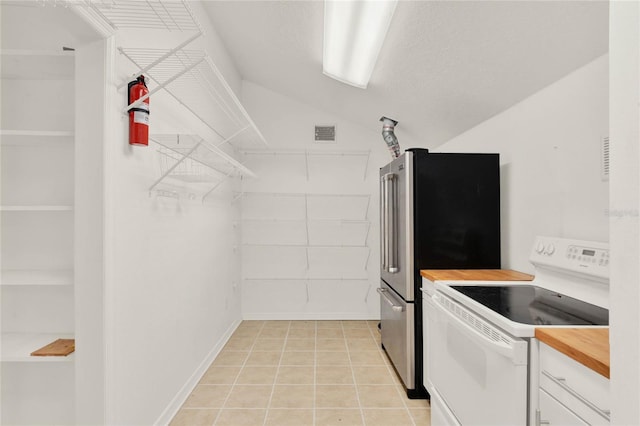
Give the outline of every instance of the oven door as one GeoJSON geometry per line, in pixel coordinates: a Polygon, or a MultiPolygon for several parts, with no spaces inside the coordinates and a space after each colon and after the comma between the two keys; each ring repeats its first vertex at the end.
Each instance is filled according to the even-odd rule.
{"type": "Polygon", "coordinates": [[[433,417],[437,419],[454,417],[462,425],[525,425],[527,421],[527,354],[528,342],[508,335],[489,322],[442,293],[436,292],[432,297],[434,315],[430,318],[429,337],[429,363],[435,367],[427,371],[432,386],[441,400],[433,406],[433,417]],[[439,412],[446,408],[446,413],[439,412]]]}
{"type": "Polygon", "coordinates": [[[415,354],[414,331],[414,304],[403,300],[382,280],[381,287],[377,289],[381,299],[381,338],[384,348],[407,389],[415,389],[415,354]]]}

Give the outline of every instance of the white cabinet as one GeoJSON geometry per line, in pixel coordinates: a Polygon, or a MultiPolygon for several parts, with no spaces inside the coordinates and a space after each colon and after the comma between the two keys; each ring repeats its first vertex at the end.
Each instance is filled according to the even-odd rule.
{"type": "Polygon", "coordinates": [[[539,401],[536,419],[536,424],[565,425],[606,425],[610,424],[609,415],[610,399],[608,379],[549,346],[544,343],[539,344],[539,387],[538,392],[539,401]]]}
{"type": "Polygon", "coordinates": [[[75,424],[77,357],[75,353],[65,357],[32,357],[30,353],[60,338],[74,338],[77,330],[76,312],[77,290],[74,242],[76,237],[76,182],[84,177],[76,175],[76,55],[72,48],[78,48],[93,36],[86,23],[69,8],[40,3],[36,8],[14,2],[3,2],[0,6],[1,55],[0,202],[1,241],[0,292],[2,320],[1,337],[1,424],[75,424]]]}

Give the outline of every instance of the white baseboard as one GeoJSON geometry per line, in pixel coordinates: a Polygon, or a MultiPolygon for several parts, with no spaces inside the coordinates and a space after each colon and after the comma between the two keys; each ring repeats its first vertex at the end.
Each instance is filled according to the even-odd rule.
{"type": "Polygon", "coordinates": [[[205,358],[175,396],[159,417],[154,423],[154,425],[168,425],[184,403],[210,365],[217,356],[241,322],[241,320],[237,320],[227,329],[223,335],[210,351],[205,358]]]}
{"type": "Polygon", "coordinates": [[[269,313],[261,312],[243,312],[243,320],[379,320],[379,314],[378,316],[367,313],[332,313],[322,312],[314,313],[298,312],[294,313],[288,312],[273,312],[269,313]]]}

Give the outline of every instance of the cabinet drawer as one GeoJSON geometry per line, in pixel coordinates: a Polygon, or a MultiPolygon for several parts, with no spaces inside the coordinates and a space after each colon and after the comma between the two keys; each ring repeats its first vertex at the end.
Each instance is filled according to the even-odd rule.
{"type": "MultiPolygon", "coordinates": [[[[541,401],[544,390],[556,400],[589,424],[598,425],[604,425],[609,424],[609,410],[610,406],[609,385],[608,379],[541,342],[540,347],[540,377],[541,401]]],[[[541,409],[541,416],[544,420],[545,414],[541,409]]]]}
{"type": "Polygon", "coordinates": [[[541,425],[543,424],[563,426],[583,426],[588,424],[566,407],[550,395],[545,391],[541,389],[539,402],[540,410],[540,418],[538,423],[541,425]]]}

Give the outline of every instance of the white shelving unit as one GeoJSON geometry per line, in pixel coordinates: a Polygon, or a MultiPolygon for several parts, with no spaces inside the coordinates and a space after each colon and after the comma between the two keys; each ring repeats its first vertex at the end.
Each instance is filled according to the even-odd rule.
{"type": "MultiPolygon", "coordinates": [[[[158,0],[151,2],[142,2],[138,0],[112,0],[108,1],[93,1],[74,5],[79,12],[89,19],[111,28],[114,33],[118,34],[119,52],[137,70],[119,83],[118,90],[125,92],[128,82],[141,75],[145,76],[150,93],[123,109],[123,113],[143,102],[146,98],[161,94],[172,103],[170,117],[179,110],[197,122],[197,131],[184,132],[182,128],[171,134],[153,134],[149,139],[162,147],[157,151],[161,168],[159,178],[150,185],[149,193],[179,198],[179,193],[173,185],[168,191],[162,184],[177,180],[190,186],[202,183],[214,183],[200,192],[203,201],[228,178],[239,176],[254,176],[253,172],[235,158],[235,150],[241,148],[263,148],[269,145],[245,109],[206,50],[203,27],[198,21],[188,1],[180,0],[158,0]],[[142,32],[151,30],[149,43],[143,47],[136,46],[142,32]],[[136,36],[127,35],[126,31],[136,29],[136,36]]],[[[158,113],[154,99],[152,118],[158,113]]]]}
{"type": "Polygon", "coordinates": [[[0,211],[12,211],[16,212],[37,211],[45,212],[58,211],[73,211],[73,206],[67,205],[4,205],[0,207],[0,211]]]}
{"type": "Polygon", "coordinates": [[[1,273],[0,280],[2,286],[73,286],[73,270],[68,270],[42,269],[38,270],[16,270],[8,270],[4,269],[1,273]]]}
{"type": "MultiPolygon", "coordinates": [[[[153,192],[166,178],[177,178],[183,181],[198,182],[218,180],[217,184],[202,193],[203,200],[223,182],[225,178],[239,176],[255,176],[255,174],[235,158],[235,151],[240,148],[267,147],[267,142],[225,79],[213,60],[204,49],[188,48],[201,42],[202,34],[198,32],[173,48],[152,48],[120,47],[119,52],[139,70],[127,80],[143,74],[148,82],[150,97],[159,92],[163,93],[174,106],[195,120],[198,125],[196,134],[184,133],[152,135],[150,139],[164,148],[159,151],[160,158],[166,165],[158,179],[148,189],[153,192]],[[205,168],[210,168],[213,174],[205,168]]],[[[144,101],[143,97],[125,108],[124,112],[144,101]]],[[[123,81],[119,88],[125,88],[127,81],[123,81]]]]}
{"type": "Polygon", "coordinates": [[[160,164],[161,175],[150,187],[151,192],[166,179],[173,179],[190,183],[202,183],[209,184],[202,196],[203,200],[230,176],[255,176],[255,174],[217,146],[196,135],[151,135],[149,139],[161,146],[158,150],[160,164]]]}
{"type": "Polygon", "coordinates": [[[256,280],[262,278],[259,274],[264,273],[265,280],[283,279],[288,280],[366,280],[367,268],[371,250],[367,243],[370,226],[368,216],[371,194],[268,193],[245,192],[237,195],[242,201],[243,254],[244,259],[245,279],[256,280]],[[283,265],[284,258],[287,264],[283,265]]]}
{"type": "Polygon", "coordinates": [[[243,149],[241,153],[246,165],[258,174],[260,178],[243,182],[243,191],[235,197],[241,204],[241,218],[238,224],[242,229],[243,305],[247,315],[257,318],[286,318],[291,315],[303,318],[343,318],[343,313],[353,312],[354,306],[366,312],[373,286],[370,268],[371,249],[369,245],[371,222],[369,215],[372,199],[368,174],[370,151],[297,149],[243,149]],[[270,192],[276,187],[283,192],[270,192]]]}
{"type": "MultiPolygon", "coordinates": [[[[2,151],[0,215],[2,221],[0,287],[3,314],[0,359],[3,371],[2,390],[2,424],[33,424],[46,420],[58,424],[68,423],[74,414],[74,356],[32,357],[32,352],[60,338],[74,338],[74,266],[73,262],[74,216],[74,52],[61,50],[36,49],[1,49],[2,107],[0,146],[2,151]]],[[[10,45],[15,36],[3,28],[3,43],[10,45]]],[[[7,27],[5,13],[3,4],[3,27],[7,27]]]]}

